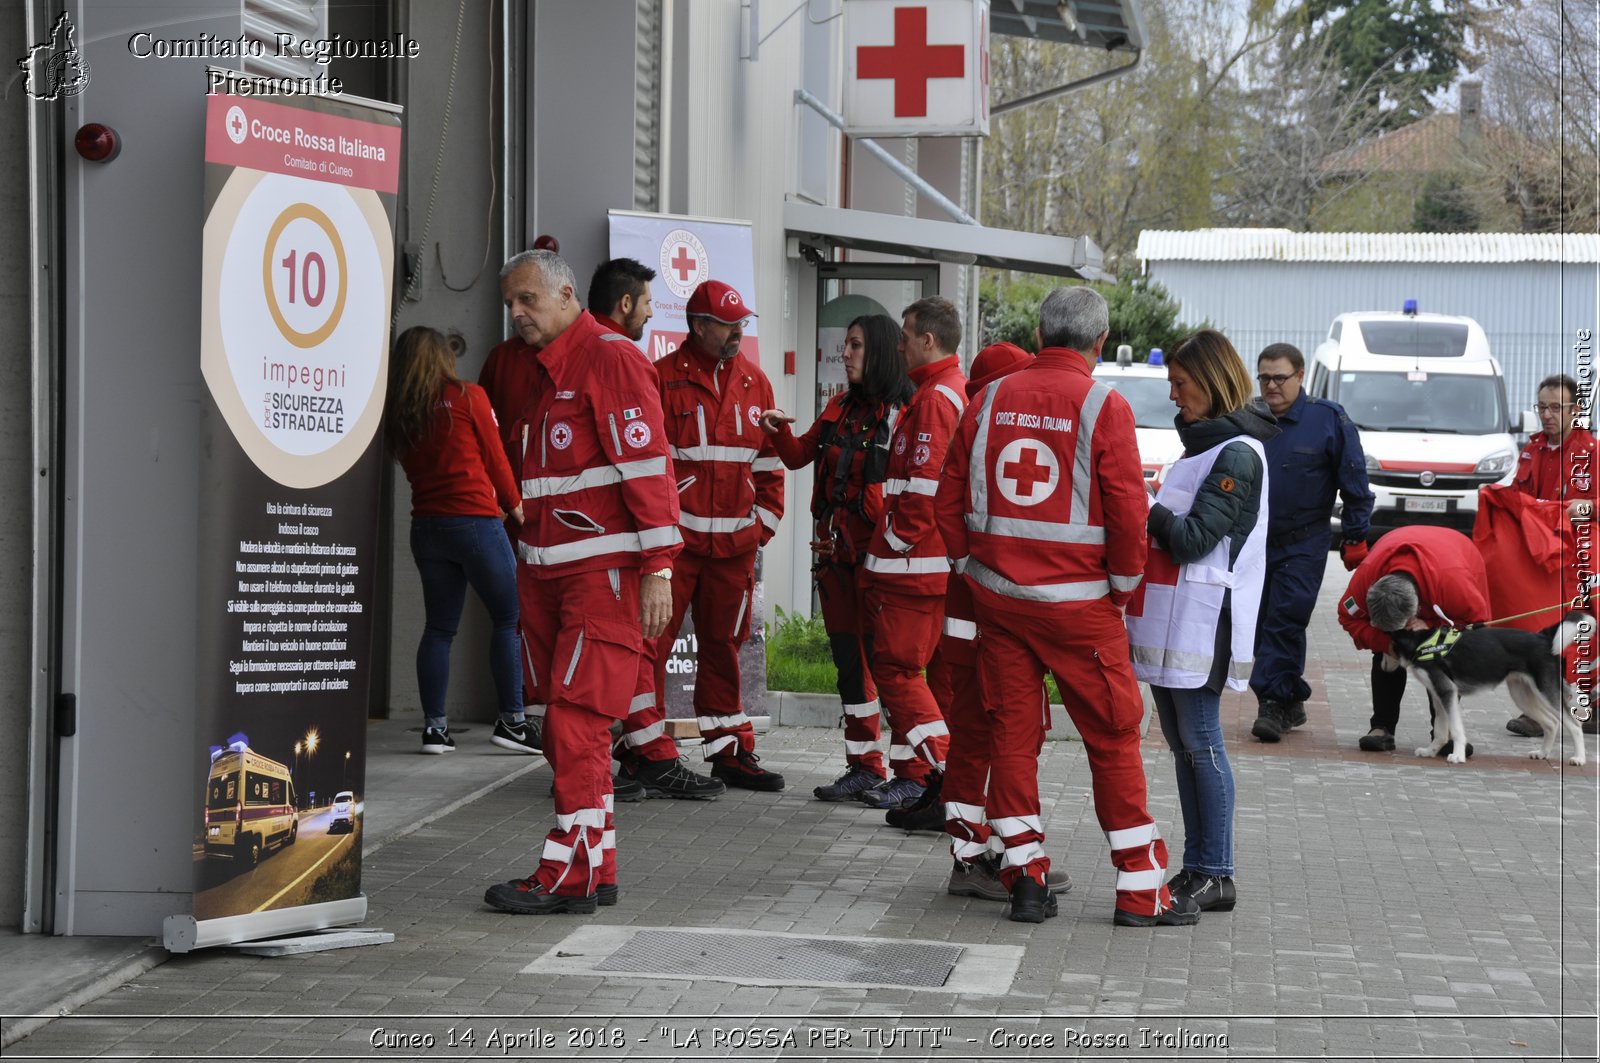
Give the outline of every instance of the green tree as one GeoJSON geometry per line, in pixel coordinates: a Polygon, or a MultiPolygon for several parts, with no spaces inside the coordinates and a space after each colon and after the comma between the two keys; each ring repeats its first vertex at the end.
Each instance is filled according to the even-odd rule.
{"type": "MultiPolygon", "coordinates": [[[[1190,325],[1179,321],[1179,306],[1161,285],[1126,272],[1113,284],[1094,285],[1108,300],[1109,334],[1104,351],[1112,358],[1118,345],[1127,344],[1133,348],[1136,360],[1143,360],[1152,346],[1170,351],[1181,339],[1207,324],[1190,325]]],[[[1062,282],[1057,278],[1027,277],[1002,285],[1000,275],[990,275],[980,284],[981,346],[999,342],[1011,342],[1029,351],[1037,351],[1035,333],[1038,326],[1038,308],[1044,297],[1062,282]]]]}
{"type": "Polygon", "coordinates": [[[1452,233],[1475,232],[1482,230],[1482,221],[1469,191],[1459,173],[1433,174],[1426,179],[1414,209],[1411,228],[1416,232],[1452,233]]]}

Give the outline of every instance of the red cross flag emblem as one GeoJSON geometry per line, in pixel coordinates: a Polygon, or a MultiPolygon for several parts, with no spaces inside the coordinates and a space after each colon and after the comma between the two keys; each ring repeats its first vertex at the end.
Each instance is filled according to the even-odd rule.
{"type": "Polygon", "coordinates": [[[1006,500],[1017,506],[1032,506],[1041,503],[1052,495],[1060,480],[1060,469],[1058,460],[1045,444],[1035,439],[1025,437],[1009,442],[1001,451],[994,464],[996,488],[1006,500]]]}
{"type": "Polygon", "coordinates": [[[844,112],[849,134],[857,136],[988,135],[988,28],[989,0],[849,0],[844,4],[845,70],[844,112]]]}
{"type": "Polygon", "coordinates": [[[687,299],[698,286],[710,276],[709,256],[703,243],[694,233],[686,229],[675,229],[667,234],[660,244],[658,267],[658,274],[666,283],[671,291],[680,298],[687,299]]]}

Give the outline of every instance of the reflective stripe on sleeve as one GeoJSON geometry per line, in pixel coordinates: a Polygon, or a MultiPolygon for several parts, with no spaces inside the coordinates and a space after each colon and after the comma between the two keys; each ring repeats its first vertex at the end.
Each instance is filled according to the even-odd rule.
{"type": "Polygon", "coordinates": [[[778,530],[780,519],[775,513],[761,506],[756,506],[756,513],[763,525],[771,530],[775,532],[778,530]]]}
{"type": "Polygon", "coordinates": [[[1136,590],[1142,579],[1142,575],[1122,576],[1112,574],[1109,578],[1111,589],[1117,592],[1131,592],[1136,590]]]}
{"type": "Polygon", "coordinates": [[[785,467],[779,457],[758,457],[751,464],[751,471],[757,473],[764,473],[780,471],[785,467]]]}
{"type": "Polygon", "coordinates": [[[965,400],[955,392],[955,390],[944,384],[936,384],[933,389],[945,397],[953,406],[958,417],[964,410],[965,400]]]}
{"type": "Polygon", "coordinates": [[[909,493],[932,497],[936,495],[938,487],[938,480],[926,477],[914,476],[905,481],[904,491],[909,493]]]}

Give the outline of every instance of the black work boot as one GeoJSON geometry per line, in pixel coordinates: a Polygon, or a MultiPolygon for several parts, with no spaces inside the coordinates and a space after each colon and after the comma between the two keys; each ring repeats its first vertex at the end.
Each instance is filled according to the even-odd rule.
{"type": "Polygon", "coordinates": [[[1252,725],[1251,734],[1263,743],[1278,743],[1283,733],[1287,728],[1285,706],[1280,702],[1269,699],[1264,699],[1259,702],[1258,716],[1252,725]]]}
{"type": "Polygon", "coordinates": [[[1010,890],[1011,903],[1008,918],[1012,921],[1042,923],[1045,919],[1057,915],[1058,905],[1055,895],[1049,891],[1047,887],[1028,875],[1023,875],[1010,890]]]}

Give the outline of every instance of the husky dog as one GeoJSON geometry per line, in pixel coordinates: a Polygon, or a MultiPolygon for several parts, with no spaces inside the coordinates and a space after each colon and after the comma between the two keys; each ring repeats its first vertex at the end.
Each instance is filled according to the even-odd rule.
{"type": "Polygon", "coordinates": [[[1454,745],[1446,759],[1451,763],[1464,763],[1467,746],[1460,707],[1461,696],[1493,688],[1504,682],[1518,709],[1541,725],[1544,731],[1542,747],[1529,755],[1534,759],[1551,759],[1562,728],[1568,735],[1569,763],[1577,767],[1586,763],[1584,740],[1579,724],[1566,709],[1572,695],[1563,679],[1561,653],[1577,639],[1594,637],[1597,621],[1587,613],[1572,610],[1557,623],[1537,633],[1511,628],[1479,627],[1456,632],[1448,628],[1389,631],[1395,655],[1428,692],[1433,724],[1432,744],[1415,749],[1417,757],[1435,757],[1449,740],[1454,745]]]}

